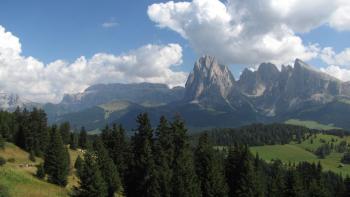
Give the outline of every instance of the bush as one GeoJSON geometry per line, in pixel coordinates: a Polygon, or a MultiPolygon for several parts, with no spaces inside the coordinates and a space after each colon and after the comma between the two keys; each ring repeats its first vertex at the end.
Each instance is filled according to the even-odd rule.
{"type": "Polygon", "coordinates": [[[5,165],[6,164],[6,160],[2,157],[0,155],[0,166],[5,165]]]}
{"type": "Polygon", "coordinates": [[[15,159],[13,158],[9,158],[7,161],[11,163],[15,163],[15,159]]]}
{"type": "Polygon", "coordinates": [[[30,151],[29,158],[32,162],[35,162],[36,160],[35,155],[33,151],[30,151]]]}
{"type": "Polygon", "coordinates": [[[346,152],[346,154],[345,152],[341,160],[341,163],[346,164],[350,164],[350,152],[346,152]]]}
{"type": "Polygon", "coordinates": [[[321,159],[323,159],[328,155],[331,153],[331,148],[329,144],[325,144],[317,148],[315,152],[313,153],[321,159]]]}
{"type": "Polygon", "coordinates": [[[38,165],[37,164],[37,169],[36,176],[40,179],[44,179],[45,177],[45,172],[43,163],[42,163],[38,165]]]}
{"type": "Polygon", "coordinates": [[[7,188],[3,187],[5,186],[0,185],[0,197],[10,197],[10,193],[9,195],[7,188]]]}
{"type": "Polygon", "coordinates": [[[4,149],[5,147],[5,141],[1,134],[0,135],[0,149],[4,149]]]}

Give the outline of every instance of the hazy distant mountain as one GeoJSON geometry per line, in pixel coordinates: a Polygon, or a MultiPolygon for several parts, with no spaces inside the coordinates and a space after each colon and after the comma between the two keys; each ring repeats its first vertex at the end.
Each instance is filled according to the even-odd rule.
{"type": "Polygon", "coordinates": [[[63,119],[59,116],[70,113],[77,112],[94,107],[99,105],[108,103],[116,101],[126,101],[143,106],[148,107],[153,107],[158,106],[165,105],[171,102],[182,99],[184,94],[184,87],[179,87],[169,88],[167,85],[161,84],[143,83],[135,84],[99,84],[91,86],[81,93],[73,94],[66,94],[62,100],[59,104],[46,104],[44,107],[45,111],[48,113],[49,119],[52,123],[58,119],[63,119]]]}
{"type": "Polygon", "coordinates": [[[0,93],[0,110],[12,111],[16,109],[18,107],[23,108],[27,107],[26,108],[38,107],[39,105],[39,104],[29,101],[25,99],[22,99],[19,95],[11,93],[0,93]]]}
{"type": "Polygon", "coordinates": [[[340,127],[350,128],[350,124],[344,117],[344,113],[350,113],[350,83],[346,83],[328,75],[297,59],[293,66],[284,66],[280,69],[270,63],[262,63],[256,71],[245,69],[238,80],[235,80],[228,67],[221,65],[214,57],[204,56],[195,62],[193,70],[189,75],[185,88],[177,88],[169,89],[166,85],[145,83],[141,84],[115,84],[91,86],[82,93],[71,95],[66,95],[60,104],[51,108],[46,106],[46,110],[52,112],[62,111],[53,120],[58,121],[71,120],[75,126],[88,125],[90,130],[106,124],[117,122],[125,123],[129,128],[133,128],[135,116],[142,111],[147,111],[153,119],[154,124],[161,114],[172,118],[175,114],[180,114],[191,128],[224,127],[238,126],[255,122],[264,122],[283,121],[290,118],[298,118],[328,123],[333,123],[340,127]],[[67,114],[67,109],[75,112],[67,114]]]}

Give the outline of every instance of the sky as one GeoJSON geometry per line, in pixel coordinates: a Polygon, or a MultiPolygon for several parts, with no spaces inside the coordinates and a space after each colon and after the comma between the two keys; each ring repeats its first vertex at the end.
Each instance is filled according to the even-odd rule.
{"type": "Polygon", "coordinates": [[[59,102],[64,94],[81,92],[90,85],[101,83],[137,83],[141,82],[164,83],[171,87],[184,85],[196,59],[205,54],[217,57],[220,63],[228,65],[237,79],[245,67],[256,68],[261,62],[271,62],[277,65],[292,64],[297,57],[313,65],[319,69],[344,81],[350,81],[350,1],[346,0],[223,0],[162,1],[158,0],[75,0],[48,1],[36,0],[25,1],[15,0],[0,0],[0,91],[18,94],[26,99],[37,102],[59,102]]]}

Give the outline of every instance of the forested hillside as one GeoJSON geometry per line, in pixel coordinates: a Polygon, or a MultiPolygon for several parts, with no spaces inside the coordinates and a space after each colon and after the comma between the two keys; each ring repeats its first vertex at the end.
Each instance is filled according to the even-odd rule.
{"type": "MultiPolygon", "coordinates": [[[[73,133],[68,123],[49,126],[46,122],[46,115],[40,110],[35,109],[30,112],[26,110],[17,110],[13,113],[1,112],[1,126],[8,129],[1,130],[1,145],[5,141],[12,142],[27,152],[28,159],[39,162],[34,166],[33,178],[40,183],[47,182],[65,190],[58,195],[81,196],[126,196],[130,197],[155,196],[182,196],[186,197],[209,196],[217,197],[224,196],[345,196],[350,192],[350,178],[328,171],[324,171],[321,163],[310,163],[306,162],[292,163],[287,163],[277,160],[267,162],[258,156],[251,153],[247,145],[279,144],[302,141],[318,133],[303,127],[279,125],[255,125],[239,129],[235,132],[242,132],[241,138],[234,140],[236,135],[230,135],[229,140],[223,142],[227,146],[223,149],[217,148],[216,143],[212,144],[212,139],[225,139],[232,133],[227,130],[224,138],[219,137],[219,132],[201,134],[192,142],[183,120],[179,117],[175,117],[173,121],[169,121],[162,117],[157,125],[151,125],[147,113],[139,114],[136,119],[137,125],[134,135],[130,138],[126,136],[122,125],[106,126],[100,135],[89,136],[83,127],[79,133],[73,133]],[[72,160],[72,150],[76,154],[72,160]]],[[[15,168],[0,150],[1,162],[0,172],[3,173],[10,168],[15,168]]],[[[11,196],[13,190],[17,185],[4,184],[0,183],[0,191],[5,195],[11,196]]],[[[58,190],[51,190],[53,196],[57,195],[58,190]]],[[[9,146],[2,146],[6,151],[9,146]]],[[[344,134],[336,132],[340,136],[344,134]]]]}

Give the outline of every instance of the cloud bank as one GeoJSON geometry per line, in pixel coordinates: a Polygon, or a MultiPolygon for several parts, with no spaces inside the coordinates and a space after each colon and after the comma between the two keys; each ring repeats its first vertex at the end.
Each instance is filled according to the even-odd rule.
{"type": "Polygon", "coordinates": [[[103,83],[114,83],[118,82],[125,83],[143,82],[162,83],[172,86],[183,85],[187,77],[187,73],[173,71],[171,68],[182,63],[182,48],[179,44],[157,45],[149,44],[121,55],[117,55],[102,53],[97,53],[92,58],[87,58],[83,56],[78,58],[72,63],[61,60],[59,60],[46,64],[33,57],[25,57],[21,55],[21,44],[19,39],[10,32],[6,31],[4,27],[0,26],[0,82],[0,91],[5,92],[17,93],[27,99],[38,102],[59,102],[63,94],[80,92],[92,84],[103,83]]]}
{"type": "Polygon", "coordinates": [[[218,0],[194,0],[190,2],[176,2],[170,1],[166,3],[159,3],[153,4],[148,7],[148,17],[161,28],[168,28],[178,33],[189,42],[192,47],[199,55],[204,54],[209,54],[217,56],[223,63],[230,64],[258,64],[262,62],[269,61],[278,64],[291,62],[297,57],[306,61],[316,57],[320,50],[317,44],[303,43],[302,38],[297,34],[308,32],[322,25],[328,25],[338,30],[350,30],[350,4],[348,0],[291,0],[287,1],[275,0],[229,0],[224,3],[218,0]]]}

